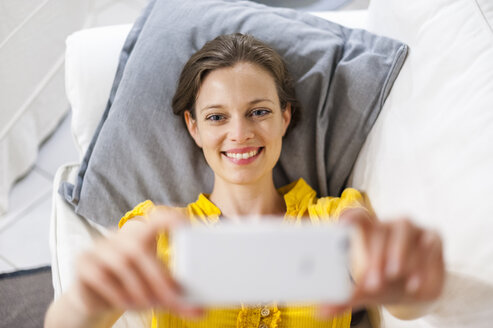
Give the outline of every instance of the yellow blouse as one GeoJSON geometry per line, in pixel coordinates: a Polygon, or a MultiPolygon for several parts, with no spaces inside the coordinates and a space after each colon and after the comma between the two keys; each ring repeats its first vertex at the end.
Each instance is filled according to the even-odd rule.
{"type": "MultiPolygon", "coordinates": [[[[268,328],[301,327],[312,328],[323,327],[337,328],[350,327],[351,315],[350,311],[342,315],[328,319],[320,319],[316,317],[316,306],[310,306],[297,307],[279,306],[274,303],[260,305],[253,307],[242,306],[237,308],[212,308],[208,309],[203,319],[197,320],[184,319],[167,312],[159,311],[153,311],[152,327],[178,327],[201,328],[224,327],[251,328],[255,327],[268,328]]],[[[277,189],[284,198],[287,209],[284,220],[297,221],[309,219],[314,223],[322,220],[337,219],[342,210],[351,207],[361,207],[364,203],[362,195],[356,190],[349,188],[345,190],[340,197],[329,197],[317,198],[316,193],[302,178],[288,185],[277,189]]],[[[208,194],[200,194],[196,202],[190,204],[184,209],[193,224],[213,224],[219,220],[221,212],[208,198],[208,194]]],[[[130,218],[137,216],[144,216],[155,205],[149,200],[138,204],[133,210],[128,212],[120,221],[119,227],[123,226],[130,218]]],[[[168,258],[168,247],[167,238],[163,235],[158,238],[157,253],[166,263],[168,258]]]]}

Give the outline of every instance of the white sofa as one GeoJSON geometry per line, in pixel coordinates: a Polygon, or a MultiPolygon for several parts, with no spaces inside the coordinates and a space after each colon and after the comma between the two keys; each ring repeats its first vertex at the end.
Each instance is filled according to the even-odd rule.
{"type": "MultiPolygon", "coordinates": [[[[431,313],[417,320],[401,321],[383,311],[382,327],[490,327],[493,323],[493,202],[489,200],[493,193],[493,2],[486,0],[457,0],[427,1],[373,0],[367,11],[317,13],[317,15],[351,27],[363,28],[401,40],[410,46],[409,56],[359,156],[350,181],[353,186],[367,193],[378,216],[383,220],[406,214],[420,224],[436,229],[444,238],[447,281],[443,295],[433,306],[431,313]]],[[[78,32],[67,38],[66,79],[67,94],[73,109],[72,131],[81,155],[85,152],[104,108],[116,67],[120,48],[131,26],[123,25],[78,32]]],[[[67,288],[74,276],[74,260],[79,252],[91,245],[93,239],[106,233],[105,229],[76,215],[55,191],[53,198],[53,212],[51,224],[51,241],[53,280],[56,297],[67,288]]],[[[54,183],[56,191],[61,181],[74,181],[79,163],[72,163],[59,168],[54,183]]],[[[145,324],[145,315],[126,314],[115,326],[128,327],[145,324]]]]}

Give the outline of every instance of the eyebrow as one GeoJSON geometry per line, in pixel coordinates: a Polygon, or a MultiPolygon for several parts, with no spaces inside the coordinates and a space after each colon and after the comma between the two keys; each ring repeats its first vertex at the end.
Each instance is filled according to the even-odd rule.
{"type": "MultiPolygon", "coordinates": [[[[265,98],[261,98],[259,99],[255,99],[249,102],[248,104],[250,105],[254,105],[261,102],[269,102],[273,104],[275,104],[272,100],[265,98]]],[[[201,112],[208,109],[215,108],[224,108],[224,106],[220,104],[211,104],[213,105],[208,105],[201,109],[200,112],[201,112]]]]}

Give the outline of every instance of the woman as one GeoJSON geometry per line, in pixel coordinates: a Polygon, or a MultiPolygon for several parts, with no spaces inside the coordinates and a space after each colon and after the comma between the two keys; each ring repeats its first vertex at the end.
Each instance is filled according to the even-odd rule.
{"type": "Polygon", "coordinates": [[[318,199],[315,192],[301,179],[279,189],[274,186],[272,171],[280,156],[283,137],[294,125],[299,112],[292,82],[282,59],[274,50],[250,36],[235,34],[221,36],[208,43],[189,60],[183,69],[173,103],[174,114],[182,115],[190,135],[202,151],[215,176],[212,193],[199,195],[198,200],[184,208],[157,206],[146,200],[124,216],[120,222],[121,231],[97,244],[94,249],[84,254],[78,261],[78,275],[72,288],[50,306],[46,319],[46,327],[70,327],[109,326],[126,310],[143,310],[153,308],[153,327],[350,327],[351,310],[373,305],[392,304],[388,309],[402,317],[421,315],[425,303],[439,296],[445,278],[440,237],[403,220],[380,224],[367,207],[361,193],[349,188],[338,198],[329,197],[318,199]],[[361,232],[361,257],[355,269],[357,284],[352,298],[347,304],[323,305],[316,307],[279,307],[273,303],[260,308],[244,306],[236,309],[205,309],[192,306],[182,301],[180,288],[173,280],[166,269],[168,247],[165,233],[177,225],[190,223],[209,224],[235,216],[248,214],[284,215],[285,220],[324,220],[331,216],[357,225],[361,232]]]}

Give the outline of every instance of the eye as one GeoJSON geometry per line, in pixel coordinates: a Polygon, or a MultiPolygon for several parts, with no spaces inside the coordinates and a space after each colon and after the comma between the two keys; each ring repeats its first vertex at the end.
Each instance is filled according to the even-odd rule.
{"type": "Polygon", "coordinates": [[[218,122],[224,119],[224,116],[219,114],[211,114],[206,117],[206,120],[214,122],[218,122]]]}
{"type": "Polygon", "coordinates": [[[256,117],[261,117],[266,115],[270,113],[271,112],[270,110],[261,108],[262,109],[255,109],[250,112],[250,115],[256,117]]]}

